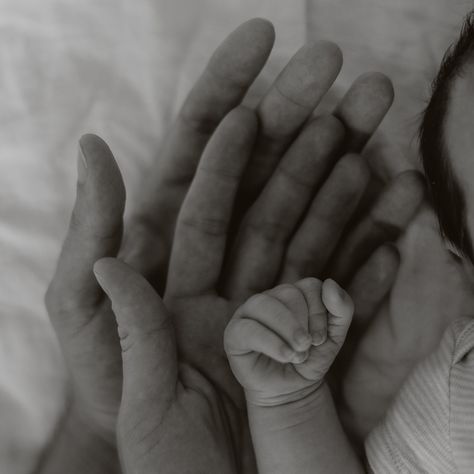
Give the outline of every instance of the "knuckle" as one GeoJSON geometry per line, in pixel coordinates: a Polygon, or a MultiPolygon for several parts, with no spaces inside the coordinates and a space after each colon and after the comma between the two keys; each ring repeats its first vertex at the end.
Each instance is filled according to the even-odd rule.
{"type": "Polygon", "coordinates": [[[226,235],[228,230],[227,222],[221,219],[217,219],[201,217],[201,218],[193,216],[183,216],[180,220],[179,224],[184,227],[188,229],[200,232],[210,236],[220,237],[226,235]]]}
{"type": "Polygon", "coordinates": [[[134,327],[124,328],[121,326],[118,327],[118,333],[123,353],[130,351],[134,346],[152,343],[156,340],[160,340],[163,332],[166,332],[173,328],[170,318],[166,318],[158,324],[149,325],[149,327],[136,326],[134,327]]]}
{"type": "Polygon", "coordinates": [[[323,370],[315,368],[307,368],[305,372],[305,378],[309,379],[310,380],[320,380],[325,375],[323,370]]]}
{"type": "Polygon", "coordinates": [[[282,222],[266,220],[262,220],[260,215],[260,219],[254,219],[248,222],[247,223],[247,229],[252,232],[260,236],[267,242],[271,244],[279,243],[285,241],[288,237],[288,229],[282,222]]]}
{"type": "Polygon", "coordinates": [[[243,307],[243,311],[248,310],[255,308],[256,310],[260,309],[263,305],[267,304],[268,300],[268,295],[261,293],[257,293],[249,298],[243,307]]]}
{"type": "Polygon", "coordinates": [[[360,182],[364,182],[368,179],[369,173],[368,165],[365,161],[360,155],[354,154],[347,154],[337,163],[336,167],[337,173],[349,182],[359,183],[360,182]]]}
{"type": "Polygon", "coordinates": [[[316,292],[321,290],[322,286],[322,282],[321,280],[314,277],[310,277],[300,280],[299,285],[303,288],[308,290],[312,292],[316,292]]]}
{"type": "Polygon", "coordinates": [[[312,176],[306,174],[303,166],[298,170],[294,170],[286,163],[281,163],[278,167],[276,171],[280,175],[288,182],[293,186],[294,185],[305,188],[312,189],[314,185],[314,181],[312,176]]]}
{"type": "Polygon", "coordinates": [[[315,267],[317,267],[320,259],[317,254],[311,255],[312,243],[314,246],[314,242],[308,242],[300,238],[298,245],[291,245],[286,258],[286,265],[296,269],[299,275],[312,274],[315,267]]]}
{"type": "Polygon", "coordinates": [[[241,105],[233,109],[224,120],[224,124],[234,136],[234,140],[239,143],[246,144],[249,138],[249,135],[252,135],[257,125],[257,116],[255,112],[249,108],[241,105]]]}
{"type": "MultiPolygon", "coordinates": [[[[385,241],[395,241],[403,230],[403,224],[390,222],[387,218],[387,215],[379,210],[374,210],[369,213],[368,217],[368,221],[371,230],[373,234],[379,237],[380,245],[385,241]]],[[[392,216],[388,216],[389,219],[392,216]]]]}
{"type": "Polygon", "coordinates": [[[211,134],[219,124],[219,120],[204,108],[196,109],[190,101],[186,101],[180,111],[178,116],[178,120],[197,134],[206,136],[211,134]]]}
{"type": "Polygon", "coordinates": [[[116,239],[121,236],[122,230],[122,219],[121,215],[114,212],[103,212],[99,215],[93,208],[90,212],[84,212],[76,206],[72,212],[69,227],[69,234],[74,234],[99,241],[107,241],[116,239]]]}
{"type": "Polygon", "coordinates": [[[298,288],[294,285],[289,283],[285,283],[275,288],[275,294],[281,298],[285,300],[294,300],[300,297],[302,295],[301,294],[298,288]]]}
{"type": "Polygon", "coordinates": [[[285,360],[285,359],[289,359],[292,353],[291,349],[289,349],[289,347],[283,343],[280,343],[277,348],[277,352],[279,356],[280,357],[285,360]]]}
{"type": "Polygon", "coordinates": [[[343,139],[345,132],[345,128],[342,122],[338,118],[330,114],[329,114],[316,117],[310,122],[309,126],[311,130],[311,134],[314,138],[319,140],[321,139],[325,141],[330,140],[328,141],[343,139]]]}

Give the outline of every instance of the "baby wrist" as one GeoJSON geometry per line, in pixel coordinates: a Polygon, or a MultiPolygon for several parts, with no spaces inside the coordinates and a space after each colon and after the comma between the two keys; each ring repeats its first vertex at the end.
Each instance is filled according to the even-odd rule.
{"type": "Polygon", "coordinates": [[[263,405],[258,400],[256,405],[254,401],[247,399],[247,405],[249,416],[254,426],[258,431],[262,430],[283,430],[308,423],[308,421],[318,417],[321,412],[321,409],[325,409],[328,399],[331,399],[330,389],[324,381],[315,387],[313,386],[298,398],[284,403],[263,405]]]}
{"type": "Polygon", "coordinates": [[[307,387],[287,393],[269,393],[261,391],[245,389],[245,393],[247,404],[263,407],[272,407],[288,405],[303,400],[319,389],[325,381],[321,381],[307,387]]]}

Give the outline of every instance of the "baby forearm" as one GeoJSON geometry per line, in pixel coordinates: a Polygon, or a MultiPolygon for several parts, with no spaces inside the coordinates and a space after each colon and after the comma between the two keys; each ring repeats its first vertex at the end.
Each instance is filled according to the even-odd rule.
{"type": "Polygon", "coordinates": [[[248,403],[249,422],[257,458],[259,474],[310,474],[323,473],[327,474],[344,472],[348,474],[365,472],[342,429],[334,405],[329,388],[324,384],[314,392],[299,401],[277,406],[263,407],[248,403]]]}

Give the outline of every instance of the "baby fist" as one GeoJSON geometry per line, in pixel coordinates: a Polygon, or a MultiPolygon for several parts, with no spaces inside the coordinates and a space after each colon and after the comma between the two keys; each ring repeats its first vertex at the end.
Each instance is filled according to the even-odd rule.
{"type": "Polygon", "coordinates": [[[246,391],[247,400],[259,405],[275,405],[297,400],[318,388],[344,342],[353,314],[353,303],[348,294],[335,282],[329,279],[322,282],[314,278],[307,278],[293,285],[285,284],[252,297],[237,310],[226,329],[224,337],[224,344],[233,373],[246,391]]]}

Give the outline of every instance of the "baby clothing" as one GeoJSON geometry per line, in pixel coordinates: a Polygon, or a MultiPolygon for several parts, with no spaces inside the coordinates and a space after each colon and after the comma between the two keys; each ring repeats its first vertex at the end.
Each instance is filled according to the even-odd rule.
{"type": "Polygon", "coordinates": [[[423,362],[417,366],[400,391],[393,405],[380,425],[373,430],[366,441],[366,453],[369,464],[375,474],[465,474],[474,472],[474,319],[464,318],[456,321],[447,330],[437,350],[423,362]]]}

